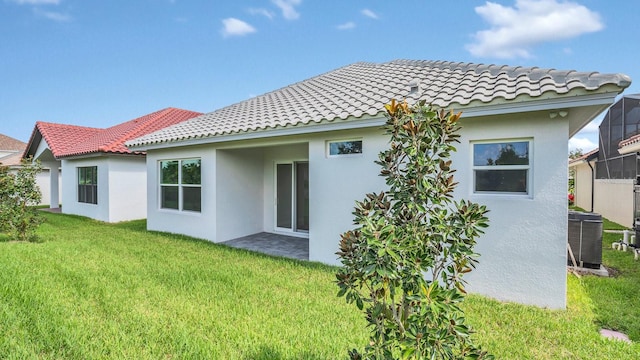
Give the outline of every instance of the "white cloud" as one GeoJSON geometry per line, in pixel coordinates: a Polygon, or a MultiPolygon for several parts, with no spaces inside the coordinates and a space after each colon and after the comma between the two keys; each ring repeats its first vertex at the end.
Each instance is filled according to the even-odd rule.
{"type": "Polygon", "coordinates": [[[598,134],[599,132],[599,127],[602,120],[602,118],[598,118],[600,119],[593,120],[580,130],[579,134],[598,134]]]}
{"type": "Polygon", "coordinates": [[[475,42],[465,46],[468,51],[475,56],[484,57],[510,58],[519,57],[527,58],[531,56],[531,50],[535,45],[546,42],[573,38],[586,33],[595,32],[604,28],[599,14],[575,2],[552,0],[516,0],[514,8],[487,1],[484,6],[475,7],[476,13],[489,23],[491,29],[479,31],[474,34],[475,42]]]}
{"type": "Polygon", "coordinates": [[[369,9],[364,9],[360,12],[365,16],[373,19],[377,19],[379,18],[377,14],[371,10],[369,9]]]}
{"type": "Polygon", "coordinates": [[[288,20],[293,20],[298,19],[300,15],[294,7],[301,4],[301,0],[272,0],[272,3],[280,9],[284,18],[288,20]]]}
{"type": "Polygon", "coordinates": [[[38,16],[43,17],[50,20],[58,22],[67,22],[72,20],[72,17],[70,15],[58,12],[41,10],[36,8],[35,10],[34,8],[34,13],[38,16]]]}
{"type": "Polygon", "coordinates": [[[273,19],[274,15],[274,13],[266,9],[262,8],[249,8],[248,10],[251,15],[261,15],[270,19],[273,19]]]}
{"type": "Polygon", "coordinates": [[[343,24],[341,24],[336,26],[337,29],[341,30],[345,30],[352,29],[356,27],[356,24],[353,22],[347,22],[343,24]]]}
{"type": "Polygon", "coordinates": [[[58,5],[60,2],[60,0],[11,0],[14,2],[21,5],[27,4],[30,5],[58,5]]]}
{"type": "Polygon", "coordinates": [[[237,36],[243,36],[252,33],[256,32],[255,28],[249,24],[241,20],[234,18],[227,18],[222,20],[223,25],[222,34],[224,37],[237,36]]]}
{"type": "Polygon", "coordinates": [[[569,151],[572,151],[577,149],[581,149],[583,153],[589,152],[599,146],[591,140],[591,139],[573,136],[569,141],[569,151]]]}

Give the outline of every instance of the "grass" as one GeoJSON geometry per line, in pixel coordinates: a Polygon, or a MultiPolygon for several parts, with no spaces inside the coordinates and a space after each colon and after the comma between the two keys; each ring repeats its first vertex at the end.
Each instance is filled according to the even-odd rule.
{"type": "MultiPolygon", "coordinates": [[[[78,359],[125,358],[148,359],[329,359],[346,358],[347,349],[360,348],[368,341],[365,323],[355,307],[336,297],[337,288],[333,283],[335,268],[319,264],[269,257],[175,235],[147,232],[143,221],[109,224],[61,214],[44,214],[47,220],[38,230],[43,243],[0,242],[0,359],[78,359]]],[[[502,303],[476,295],[470,295],[465,303],[466,315],[478,332],[474,335],[479,343],[499,358],[512,359],[635,359],[640,351],[640,345],[608,340],[599,336],[596,321],[603,321],[586,278],[579,279],[569,276],[569,308],[565,311],[553,311],[515,304],[502,303]]]]}
{"type": "MultiPolygon", "coordinates": [[[[582,284],[595,306],[596,322],[605,328],[621,331],[629,336],[633,341],[640,342],[640,261],[634,261],[634,257],[630,251],[624,252],[612,249],[611,244],[622,239],[622,234],[605,232],[603,236],[603,264],[612,271],[613,277],[605,278],[593,276],[587,276],[582,279],[582,284]]],[[[622,229],[623,227],[614,223],[611,227],[605,223],[604,229],[622,229]]]]}
{"type": "MultiPolygon", "coordinates": [[[[603,232],[603,263],[610,271],[613,277],[607,278],[592,276],[582,278],[582,285],[587,293],[594,303],[595,320],[601,327],[622,332],[628,335],[632,341],[640,342],[640,261],[635,261],[631,251],[623,252],[612,249],[611,244],[622,240],[622,234],[603,232]]],[[[627,227],[603,218],[603,230],[625,230],[627,227]]],[[[580,212],[584,209],[574,208],[580,212]]]]}

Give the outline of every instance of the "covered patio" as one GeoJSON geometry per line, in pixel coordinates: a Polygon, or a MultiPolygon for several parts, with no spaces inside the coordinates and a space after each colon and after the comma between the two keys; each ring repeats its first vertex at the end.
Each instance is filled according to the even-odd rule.
{"type": "Polygon", "coordinates": [[[228,246],[253,251],[270,255],[291,258],[301,260],[309,260],[309,239],[265,232],[258,233],[226,241],[221,243],[228,246]]]}

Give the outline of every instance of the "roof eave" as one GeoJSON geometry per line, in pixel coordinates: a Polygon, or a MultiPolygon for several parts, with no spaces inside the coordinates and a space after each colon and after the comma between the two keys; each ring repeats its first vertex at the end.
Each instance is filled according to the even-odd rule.
{"type": "MultiPolygon", "coordinates": [[[[344,120],[323,120],[318,122],[282,127],[256,130],[217,135],[206,137],[193,137],[161,142],[148,142],[128,145],[129,150],[144,151],[159,149],[253,139],[321,132],[383,126],[386,121],[383,110],[376,115],[357,118],[351,117],[344,120]]],[[[616,97],[623,89],[617,87],[612,91],[599,92],[584,94],[577,94],[573,96],[564,96],[526,99],[519,101],[475,106],[475,104],[467,105],[452,104],[451,108],[455,111],[462,111],[464,118],[501,115],[505,114],[555,110],[581,107],[596,106],[595,110],[590,113],[588,117],[581,121],[570,129],[572,136],[592,120],[601,112],[613,103],[616,97]]]]}
{"type": "Polygon", "coordinates": [[[621,154],[627,154],[636,152],[640,152],[640,142],[637,142],[623,146],[618,149],[618,152],[621,154]]]}

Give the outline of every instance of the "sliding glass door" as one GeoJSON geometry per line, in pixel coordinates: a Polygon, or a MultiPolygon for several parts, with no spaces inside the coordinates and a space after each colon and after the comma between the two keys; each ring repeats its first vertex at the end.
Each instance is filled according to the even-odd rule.
{"type": "Polygon", "coordinates": [[[290,163],[277,163],[276,168],[276,228],[282,230],[287,230],[297,232],[308,232],[309,228],[309,167],[308,162],[292,162],[290,163]]]}

